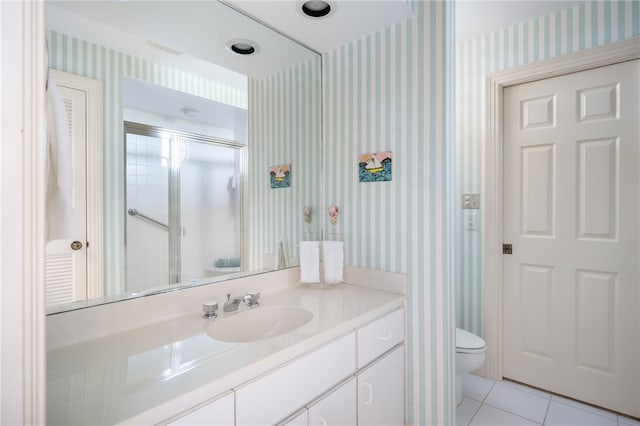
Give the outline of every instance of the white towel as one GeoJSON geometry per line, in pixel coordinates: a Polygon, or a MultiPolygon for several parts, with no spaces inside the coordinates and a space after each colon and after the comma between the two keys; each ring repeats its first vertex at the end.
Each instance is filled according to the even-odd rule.
{"type": "Polygon", "coordinates": [[[62,97],[55,81],[50,74],[48,84],[46,102],[46,108],[47,162],[47,189],[46,196],[47,240],[73,238],[74,214],[72,204],[72,169],[71,146],[68,129],[68,118],[62,97]]]}
{"type": "Polygon", "coordinates": [[[300,241],[299,245],[300,249],[300,270],[301,272],[300,283],[316,283],[320,282],[319,265],[319,241],[300,241]]]}
{"type": "Polygon", "coordinates": [[[343,282],[343,272],[344,256],[343,241],[323,241],[324,280],[325,283],[338,283],[343,282]]]}

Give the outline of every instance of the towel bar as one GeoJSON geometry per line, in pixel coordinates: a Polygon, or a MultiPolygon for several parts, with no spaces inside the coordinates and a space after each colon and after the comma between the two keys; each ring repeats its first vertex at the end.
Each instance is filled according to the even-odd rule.
{"type": "Polygon", "coordinates": [[[169,230],[169,226],[146,215],[133,208],[129,208],[131,209],[128,209],[128,214],[134,217],[138,217],[140,219],[148,222],[157,226],[158,227],[167,231],[169,230]]]}

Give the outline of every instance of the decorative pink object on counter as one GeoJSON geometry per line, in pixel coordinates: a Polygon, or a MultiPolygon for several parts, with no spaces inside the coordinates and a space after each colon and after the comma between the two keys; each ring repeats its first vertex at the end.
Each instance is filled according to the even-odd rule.
{"type": "Polygon", "coordinates": [[[335,205],[331,205],[328,209],[329,218],[331,223],[331,224],[335,225],[336,224],[339,213],[339,208],[335,205]]]}

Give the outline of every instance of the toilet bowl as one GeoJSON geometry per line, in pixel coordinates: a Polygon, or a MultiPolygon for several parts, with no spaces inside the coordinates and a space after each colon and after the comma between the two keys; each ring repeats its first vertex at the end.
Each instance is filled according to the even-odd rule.
{"type": "Polygon", "coordinates": [[[480,337],[472,333],[456,327],[456,356],[455,360],[456,374],[456,381],[455,385],[456,397],[456,405],[460,405],[462,401],[462,379],[463,375],[476,369],[484,363],[486,354],[486,342],[480,337]]]}

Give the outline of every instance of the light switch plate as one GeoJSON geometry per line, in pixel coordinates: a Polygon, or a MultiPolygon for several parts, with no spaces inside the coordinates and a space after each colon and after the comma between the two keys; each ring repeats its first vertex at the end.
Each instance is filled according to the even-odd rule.
{"type": "Polygon", "coordinates": [[[477,193],[466,193],[462,194],[462,208],[465,209],[479,209],[480,207],[480,195],[477,193]]]}

